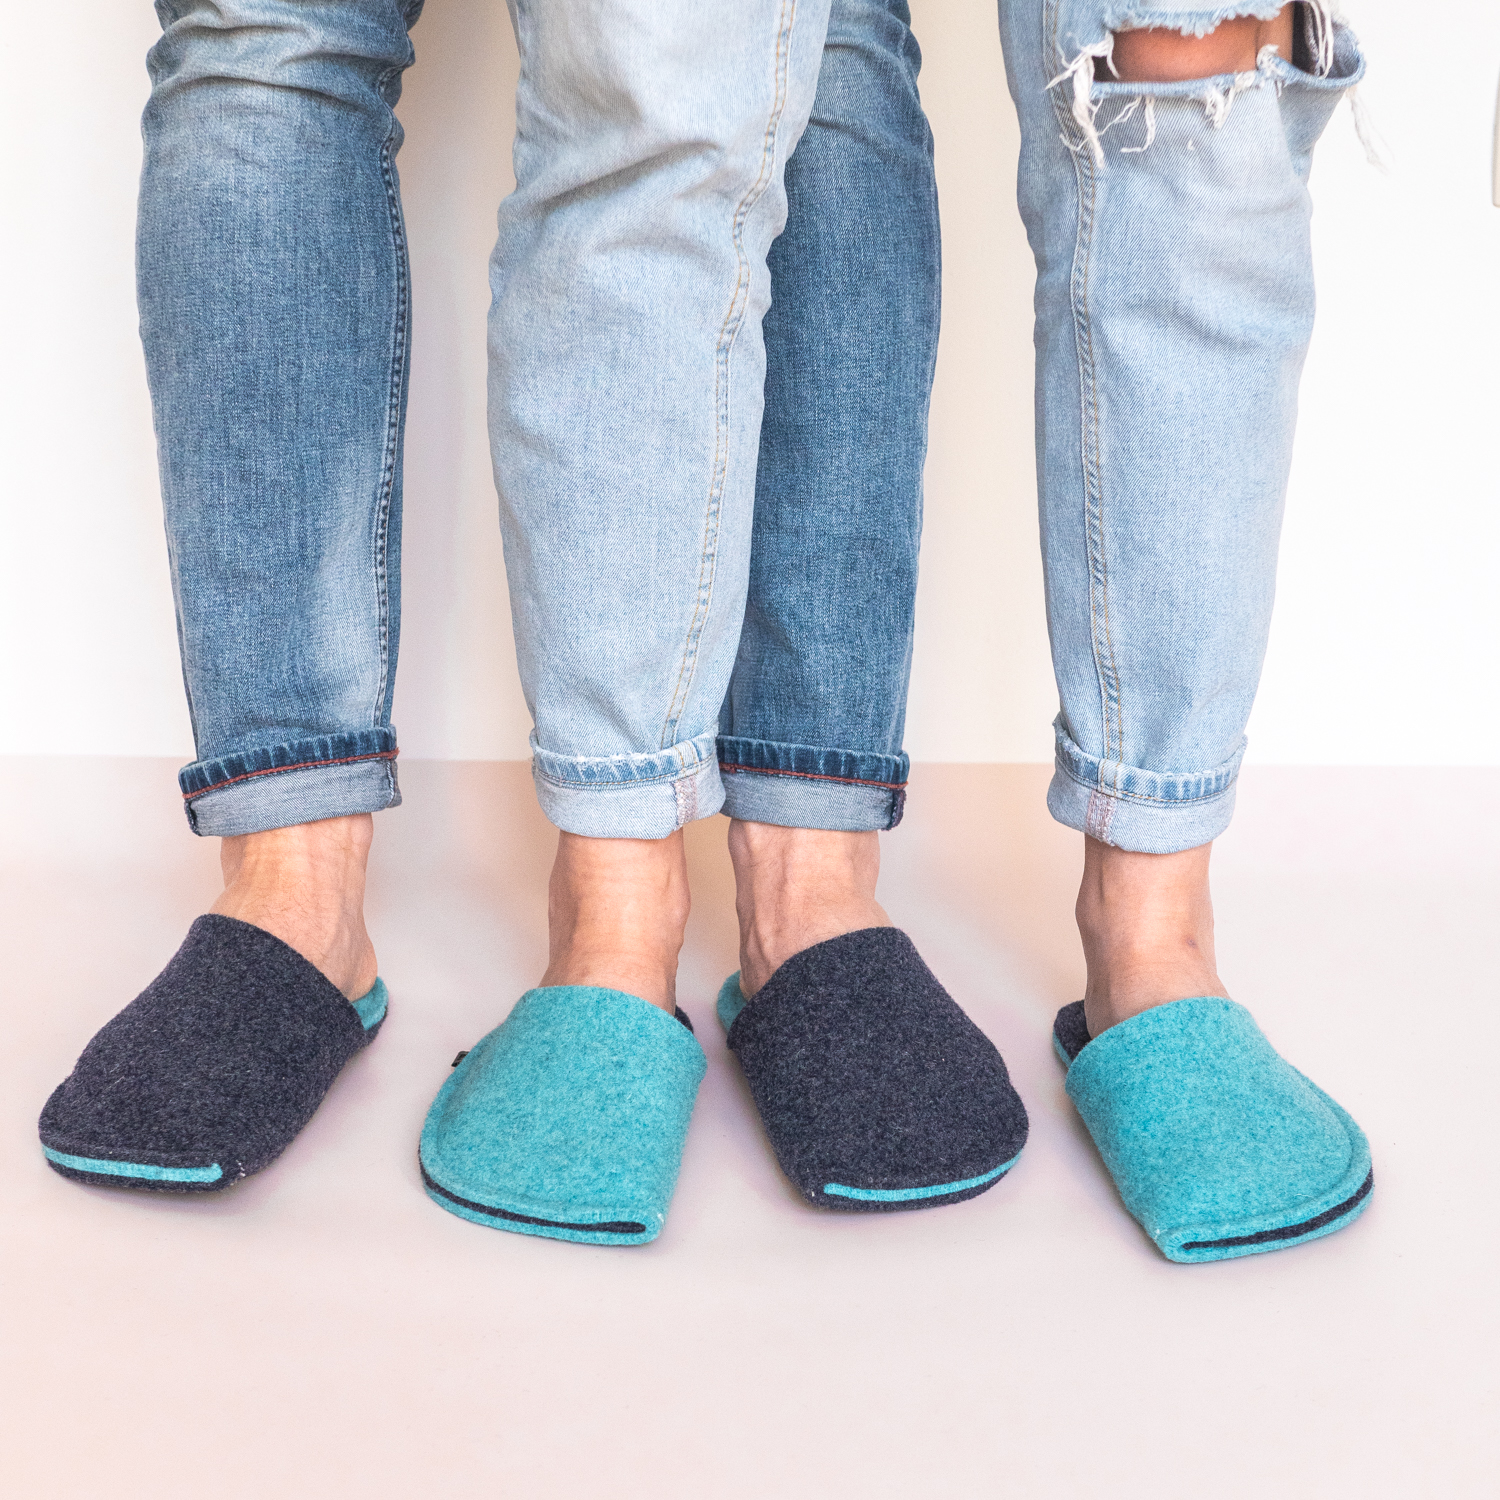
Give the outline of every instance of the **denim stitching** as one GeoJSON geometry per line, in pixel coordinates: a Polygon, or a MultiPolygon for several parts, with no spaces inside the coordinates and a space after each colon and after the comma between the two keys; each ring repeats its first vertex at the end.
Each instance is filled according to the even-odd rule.
{"type": "MultiPolygon", "coordinates": [[[[538,774],[560,785],[598,785],[605,784],[628,785],[636,782],[670,780],[709,764],[714,758],[712,751],[697,752],[695,740],[683,741],[663,752],[630,753],[607,756],[567,756],[542,750],[533,737],[531,742],[533,763],[538,774]],[[633,771],[623,777],[597,779],[581,776],[575,778],[568,770],[548,770],[548,762],[558,762],[567,767],[580,766],[629,767],[639,764],[661,764],[668,759],[674,763],[664,770],[642,773],[633,771]]],[[[713,738],[706,734],[698,738],[713,738]]]]}
{"type": "Polygon", "coordinates": [[[749,215],[765,191],[773,173],[781,117],[785,107],[790,34],[796,11],[796,0],[783,0],[775,46],[775,87],[772,107],[765,131],[760,171],[734,212],[732,238],[738,264],[736,281],[715,352],[715,453],[706,513],[698,592],[676,684],[662,732],[660,748],[666,749],[673,744],[695,673],[698,645],[711,601],[717,561],[717,543],[729,446],[729,358],[747,310],[751,273],[744,247],[744,228],[749,215]]]}
{"type": "MultiPolygon", "coordinates": [[[[371,721],[378,728],[385,716],[387,690],[390,680],[390,613],[387,557],[390,515],[399,445],[401,417],[401,398],[404,385],[409,323],[409,276],[403,215],[392,172],[392,141],[397,123],[392,110],[390,130],[381,147],[380,164],[390,212],[396,280],[396,300],[385,448],[375,517],[374,560],[379,622],[380,675],[371,721]]],[[[383,96],[385,87],[401,70],[393,67],[383,75],[378,86],[383,96]]]]}
{"type": "Polygon", "coordinates": [[[789,770],[743,766],[719,761],[720,771],[732,774],[748,774],[793,777],[793,778],[835,782],[840,784],[872,787],[893,791],[903,790],[907,783],[892,783],[854,778],[839,777],[821,773],[808,773],[789,770]]]}
{"type": "Polygon", "coordinates": [[[698,780],[697,776],[683,776],[672,783],[676,817],[676,826],[683,827],[698,817],[698,799],[697,794],[698,780]]]}
{"type": "Polygon", "coordinates": [[[1101,794],[1096,790],[1091,790],[1085,816],[1085,827],[1083,831],[1098,842],[1109,843],[1108,836],[1116,805],[1116,800],[1101,794]]]}
{"type": "Polygon", "coordinates": [[[669,783],[696,778],[702,768],[710,764],[706,761],[695,762],[690,769],[665,771],[658,774],[628,777],[624,779],[594,780],[575,779],[558,776],[543,769],[533,761],[534,776],[560,788],[573,788],[587,790],[606,790],[616,788],[628,788],[665,782],[669,783]]]}
{"type": "Polygon", "coordinates": [[[1164,807],[1182,807],[1215,800],[1228,794],[1237,784],[1237,776],[1218,791],[1206,792],[1197,796],[1174,798],[1152,796],[1146,793],[1127,789],[1108,790],[1100,792],[1096,784],[1083,780],[1072,772],[1070,768],[1058,762],[1055,769],[1079,786],[1090,792],[1091,796],[1114,802],[1125,801],[1147,803],[1164,807]]]}
{"type": "MultiPolygon", "coordinates": [[[[1090,584],[1091,639],[1100,689],[1104,745],[1101,761],[1124,761],[1121,693],[1110,628],[1103,523],[1103,500],[1099,458],[1100,445],[1097,388],[1088,297],[1088,283],[1097,200],[1097,173],[1090,153],[1081,149],[1076,122],[1055,91],[1052,102],[1074,161],[1079,193],[1079,220],[1071,282],[1074,323],[1079,366],[1086,539],[1090,584]]],[[[1058,39],[1059,0],[1047,0],[1044,19],[1050,45],[1049,72],[1058,73],[1064,64],[1058,39]]]]}
{"type": "Polygon", "coordinates": [[[232,777],[195,791],[181,793],[185,803],[221,789],[250,779],[296,771],[372,761],[394,762],[399,753],[398,748],[369,754],[330,760],[314,760],[287,766],[273,767],[232,777]]]}

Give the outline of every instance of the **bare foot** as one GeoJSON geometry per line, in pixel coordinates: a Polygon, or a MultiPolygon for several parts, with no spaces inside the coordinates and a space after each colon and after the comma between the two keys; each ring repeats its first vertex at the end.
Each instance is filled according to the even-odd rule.
{"type": "Polygon", "coordinates": [[[798,829],[733,820],[729,832],[729,848],[736,875],[736,907],[740,928],[741,990],[752,997],[787,959],[813,945],[861,929],[893,925],[874,897],[879,870],[878,833],[798,829]]]}
{"type": "Polygon", "coordinates": [[[1076,909],[1087,965],[1085,1011],[1090,1037],[1146,1009],[1178,999],[1200,996],[1228,996],[1216,969],[1212,909],[1208,877],[1211,843],[1175,854],[1133,854],[1086,837],[1084,873],[1076,909]]]}
{"type": "Polygon", "coordinates": [[[564,832],[559,834],[558,850],[549,885],[549,961],[541,985],[591,985],[625,991],[673,1013],[677,965],[690,904],[683,838],[680,830],[661,840],[588,838],[564,832]]]}
{"type": "Polygon", "coordinates": [[[357,999],[369,992],[378,974],[375,953],[366,930],[362,911],[367,859],[373,835],[372,815],[360,814],[223,839],[220,852],[226,890],[209,910],[259,926],[288,944],[323,973],[348,999],[357,999]]]}

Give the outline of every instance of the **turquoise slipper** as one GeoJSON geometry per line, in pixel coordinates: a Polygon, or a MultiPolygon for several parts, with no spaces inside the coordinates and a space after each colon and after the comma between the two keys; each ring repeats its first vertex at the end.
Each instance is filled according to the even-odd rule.
{"type": "Polygon", "coordinates": [[[442,1208],[474,1222],[509,1231],[594,1244],[644,1244],[660,1234],[677,1178],[688,1125],[707,1062],[684,1014],[673,1016],[637,996],[587,985],[535,988],[522,996],[507,1019],[461,1057],[430,1108],[420,1139],[419,1158],[426,1191],[442,1208]]]}
{"type": "Polygon", "coordinates": [[[1066,1090],[1081,1115],[1127,1208],[1168,1258],[1179,1263],[1216,1260],[1282,1249],[1344,1228],[1367,1207],[1373,1184],[1369,1145],[1358,1125],[1342,1108],[1278,1055],[1245,1008],[1223,997],[1197,997],[1154,1007],[1089,1039],[1081,1001],[1061,1009],[1054,1025],[1054,1046],[1067,1068],[1066,1090]]]}

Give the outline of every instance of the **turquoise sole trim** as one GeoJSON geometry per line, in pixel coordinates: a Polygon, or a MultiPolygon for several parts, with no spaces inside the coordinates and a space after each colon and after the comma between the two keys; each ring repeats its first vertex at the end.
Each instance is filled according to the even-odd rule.
{"type": "Polygon", "coordinates": [[[824,1193],[864,1201],[892,1202],[917,1200],[948,1195],[978,1187],[994,1181],[1011,1168],[1019,1158],[1019,1154],[987,1173],[967,1179],[917,1188],[881,1190],[856,1188],[837,1183],[826,1183],[823,1188],[824,1193]]]}
{"type": "Polygon", "coordinates": [[[177,1168],[74,1156],[43,1147],[46,1157],[59,1165],[75,1170],[94,1174],[173,1182],[215,1182],[222,1178],[224,1172],[218,1163],[202,1168],[177,1168]]]}
{"type": "Polygon", "coordinates": [[[388,1005],[388,991],[383,981],[378,976],[371,990],[364,996],[357,1000],[350,1002],[358,1015],[365,1030],[370,1030],[384,1018],[388,1005]]]}

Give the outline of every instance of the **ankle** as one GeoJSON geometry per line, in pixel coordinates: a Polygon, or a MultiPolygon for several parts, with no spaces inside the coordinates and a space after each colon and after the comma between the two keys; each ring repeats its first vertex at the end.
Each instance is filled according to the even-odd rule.
{"type": "Polygon", "coordinates": [[[221,865],[225,886],[279,885],[291,882],[310,889],[343,891],[353,886],[362,890],[373,836],[373,819],[369,813],[323,820],[221,839],[221,865]]]}
{"type": "Polygon", "coordinates": [[[741,987],[748,997],[756,993],[784,961],[811,946],[862,928],[892,925],[875,898],[880,858],[878,833],[789,828],[732,819],[729,832],[729,849],[736,876],[736,908],[740,930],[741,987]]]}
{"type": "Polygon", "coordinates": [[[366,864],[373,834],[373,819],[367,813],[223,839],[220,851],[226,888],[210,910],[258,926],[287,943],[322,972],[347,998],[357,999],[373,986],[378,969],[363,917],[366,864]]]}
{"type": "Polygon", "coordinates": [[[1211,845],[1167,855],[1142,854],[1112,848],[1087,838],[1084,871],[1076,911],[1087,967],[1085,1007],[1091,1035],[1154,1006],[1194,995],[1226,993],[1216,969],[1212,904],[1207,880],[1211,845]]]}
{"type": "Polygon", "coordinates": [[[679,831],[662,840],[600,839],[562,833],[549,885],[549,960],[541,985],[595,985],[637,995],[670,1012],[674,1010],[676,971],[690,905],[683,836],[679,831]]]}

